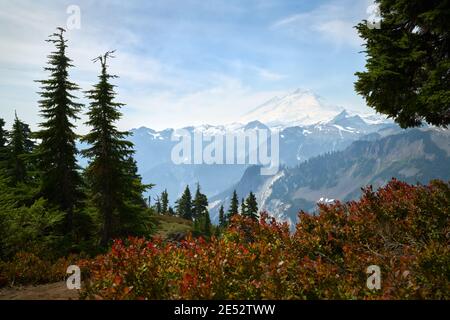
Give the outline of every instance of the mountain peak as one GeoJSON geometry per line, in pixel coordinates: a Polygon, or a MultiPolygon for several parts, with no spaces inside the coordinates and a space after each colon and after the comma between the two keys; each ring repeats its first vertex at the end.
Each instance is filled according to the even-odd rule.
{"type": "Polygon", "coordinates": [[[338,120],[345,119],[349,117],[350,117],[350,115],[347,111],[347,110],[344,109],[344,110],[337,115],[333,120],[338,120]]]}
{"type": "Polygon", "coordinates": [[[239,122],[246,123],[257,120],[270,126],[284,126],[309,125],[324,121],[329,121],[335,117],[341,110],[341,109],[324,104],[320,98],[310,90],[300,88],[280,98],[277,97],[270,100],[244,115],[239,122]]]}
{"type": "Polygon", "coordinates": [[[333,118],[330,123],[332,124],[339,125],[343,127],[362,129],[366,128],[368,126],[367,122],[362,119],[359,115],[351,115],[347,110],[343,110],[343,111],[333,118]]]}
{"type": "Polygon", "coordinates": [[[261,122],[257,120],[249,122],[245,127],[244,130],[259,129],[268,129],[268,127],[264,124],[261,122]]]}
{"type": "Polygon", "coordinates": [[[293,93],[287,94],[290,95],[315,95],[311,90],[303,88],[297,88],[297,89],[292,92],[293,93]]]}

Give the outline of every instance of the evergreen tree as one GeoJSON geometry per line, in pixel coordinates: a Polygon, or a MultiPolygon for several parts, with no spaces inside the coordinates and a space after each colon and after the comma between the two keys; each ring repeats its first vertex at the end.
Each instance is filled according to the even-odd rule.
{"type": "Polygon", "coordinates": [[[174,209],[170,206],[168,210],[168,214],[171,216],[175,216],[175,214],[174,209]]]}
{"type": "Polygon", "coordinates": [[[192,200],[191,192],[190,191],[189,186],[186,186],[186,187],[181,197],[176,202],[176,212],[178,216],[185,219],[191,220],[193,219],[192,200]]]}
{"type": "Polygon", "coordinates": [[[39,102],[41,110],[41,116],[46,120],[40,124],[41,129],[35,136],[41,140],[37,153],[40,170],[42,175],[41,194],[65,213],[65,232],[71,232],[73,228],[73,216],[74,210],[82,196],[80,189],[81,179],[76,161],[77,150],[75,145],[76,135],[73,130],[75,125],[71,122],[78,119],[77,114],[80,110],[82,105],[74,102],[72,92],[79,89],[77,85],[68,79],[68,69],[72,67],[71,60],[66,55],[67,41],[63,38],[64,29],[58,27],[58,32],[52,34],[47,41],[55,45],[56,50],[49,55],[48,66],[44,68],[51,73],[49,79],[37,81],[42,84],[40,94],[42,98],[39,102]]]}
{"type": "Polygon", "coordinates": [[[162,209],[160,197],[158,195],[155,200],[155,209],[157,214],[161,214],[162,213],[162,209]]]}
{"type": "Polygon", "coordinates": [[[258,219],[258,206],[257,202],[256,197],[251,191],[245,202],[245,213],[244,215],[253,219],[258,219]]]}
{"type": "Polygon", "coordinates": [[[364,21],[357,26],[358,33],[365,41],[367,61],[366,66],[367,71],[357,73],[358,79],[355,84],[356,91],[365,97],[367,104],[378,112],[385,114],[393,119],[404,128],[419,126],[425,121],[433,125],[447,127],[450,123],[450,13],[450,1],[434,0],[375,0],[379,6],[382,20],[379,28],[373,28],[364,21]]]}
{"type": "Polygon", "coordinates": [[[231,199],[230,206],[228,212],[228,219],[226,220],[230,221],[232,216],[239,213],[239,204],[238,197],[235,189],[233,192],[233,194],[231,199]]]}
{"type": "Polygon", "coordinates": [[[30,168],[30,158],[29,156],[32,152],[34,147],[34,143],[31,139],[31,131],[28,125],[19,120],[16,113],[12,130],[10,134],[10,141],[8,145],[8,167],[7,174],[10,178],[10,182],[14,185],[25,182],[27,177],[27,173],[30,168]]]}
{"type": "Polygon", "coordinates": [[[162,214],[167,214],[168,212],[169,202],[168,193],[166,189],[161,193],[161,210],[162,214]]]}
{"type": "Polygon", "coordinates": [[[196,219],[206,214],[208,214],[208,201],[206,195],[202,194],[200,189],[200,185],[198,183],[196,193],[194,199],[192,203],[193,213],[193,218],[196,219]]]}
{"type": "Polygon", "coordinates": [[[222,229],[223,228],[227,225],[227,222],[224,211],[224,207],[222,204],[219,210],[219,225],[222,229]]]}
{"type": "Polygon", "coordinates": [[[246,211],[246,204],[244,198],[242,198],[241,201],[241,209],[240,213],[242,216],[246,216],[247,212],[246,211]]]}
{"type": "MultiPolygon", "coordinates": [[[[133,157],[134,152],[133,145],[131,147],[132,154],[127,157],[124,168],[125,170],[124,179],[130,187],[126,191],[124,194],[125,203],[126,205],[124,209],[130,211],[135,210],[137,215],[143,209],[148,207],[143,196],[143,194],[145,191],[154,187],[154,184],[143,184],[142,177],[138,174],[138,170],[137,163],[133,157]]],[[[132,221],[134,220],[132,217],[132,221]]],[[[135,221],[138,222],[138,220],[135,221]]]]}
{"type": "Polygon", "coordinates": [[[117,77],[107,73],[107,59],[111,57],[113,52],[107,53],[93,60],[101,63],[101,72],[99,76],[99,82],[87,93],[90,103],[88,115],[89,119],[86,124],[92,128],[90,132],[81,139],[91,147],[82,151],[83,155],[91,160],[86,170],[86,175],[90,190],[90,198],[102,219],[101,245],[105,246],[112,237],[123,236],[145,232],[146,224],[144,220],[145,204],[142,194],[149,186],[143,185],[137,171],[136,163],[132,157],[134,152],[132,143],[124,139],[131,133],[119,131],[114,124],[121,118],[120,108],[123,104],[114,102],[115,95],[114,86],[109,81],[117,77]]]}
{"type": "Polygon", "coordinates": [[[208,200],[205,194],[201,193],[200,186],[201,185],[197,184],[197,188],[195,196],[192,204],[193,210],[193,216],[195,221],[194,224],[194,230],[207,237],[211,236],[211,227],[212,227],[208,209],[208,200]]]}
{"type": "Polygon", "coordinates": [[[210,217],[209,212],[205,212],[201,219],[202,225],[202,231],[205,236],[210,237],[212,233],[212,225],[210,217]]]}

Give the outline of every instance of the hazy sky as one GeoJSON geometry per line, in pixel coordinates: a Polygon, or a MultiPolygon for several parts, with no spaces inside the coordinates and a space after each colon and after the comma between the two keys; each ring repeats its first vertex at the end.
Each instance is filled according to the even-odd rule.
{"type": "MultiPolygon", "coordinates": [[[[32,80],[45,79],[46,56],[53,48],[45,41],[58,25],[65,27],[68,17],[67,8],[71,5],[78,5],[81,11],[81,28],[67,31],[66,37],[69,41],[68,54],[77,66],[70,71],[70,78],[86,90],[97,81],[99,66],[92,63],[91,59],[108,50],[115,49],[117,57],[110,62],[111,71],[121,77],[114,82],[118,85],[118,101],[127,104],[123,109],[124,117],[120,124],[123,129],[145,126],[157,129],[205,123],[216,124],[232,122],[241,115],[276,95],[298,88],[310,89],[330,103],[352,109],[367,111],[364,101],[353,92],[354,72],[364,69],[365,59],[362,44],[353,26],[366,17],[370,0],[338,0],[322,1],[300,0],[153,0],[129,1],[107,0],[102,1],[0,0],[0,116],[10,124],[16,109],[19,116],[35,128],[39,121],[37,99],[38,84],[32,80]]],[[[82,119],[79,123],[79,133],[86,132],[82,119]]],[[[83,93],[79,92],[80,101],[86,103],[83,93]]]]}

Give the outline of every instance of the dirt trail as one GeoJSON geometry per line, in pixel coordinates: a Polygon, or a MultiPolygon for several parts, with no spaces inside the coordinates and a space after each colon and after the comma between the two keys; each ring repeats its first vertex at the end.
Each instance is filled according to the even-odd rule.
{"type": "Polygon", "coordinates": [[[78,294],[77,290],[68,290],[65,282],[59,282],[50,284],[34,286],[30,286],[7,288],[0,289],[0,300],[78,300],[78,294]]]}

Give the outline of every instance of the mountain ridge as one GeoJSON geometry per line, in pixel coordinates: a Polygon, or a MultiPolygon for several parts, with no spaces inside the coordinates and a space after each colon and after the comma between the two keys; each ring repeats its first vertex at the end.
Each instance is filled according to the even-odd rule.
{"type": "Polygon", "coordinates": [[[360,196],[360,188],[372,184],[376,189],[387,183],[391,178],[395,177],[409,183],[428,183],[432,178],[450,179],[450,131],[426,128],[408,130],[372,141],[356,141],[344,150],[325,154],[312,158],[294,167],[284,167],[273,177],[259,177],[256,168],[249,169],[244,175],[246,179],[241,179],[237,184],[212,199],[211,211],[213,220],[217,220],[216,207],[222,203],[227,207],[230,193],[236,189],[240,198],[245,197],[251,190],[256,194],[261,210],[266,210],[278,219],[294,224],[297,218],[297,212],[301,210],[314,210],[317,202],[333,199],[339,199],[345,201],[355,199],[360,196]]]}

